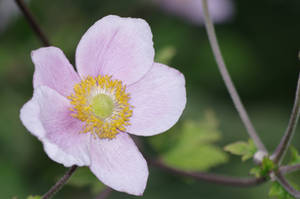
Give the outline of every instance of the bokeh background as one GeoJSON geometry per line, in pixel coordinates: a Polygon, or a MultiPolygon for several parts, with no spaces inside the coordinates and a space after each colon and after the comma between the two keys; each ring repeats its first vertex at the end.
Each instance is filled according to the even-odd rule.
{"type": "MultiPolygon", "coordinates": [[[[32,0],[27,2],[34,15],[52,44],[62,49],[70,60],[74,64],[74,53],[78,42],[84,33],[95,21],[109,14],[142,18],[146,20],[152,28],[156,59],[178,69],[185,75],[187,90],[187,105],[181,120],[165,136],[141,139],[145,153],[153,157],[161,157],[172,145],[172,138],[180,139],[187,121],[196,125],[194,131],[208,136],[218,134],[214,146],[223,157],[222,161],[205,166],[207,160],[200,150],[190,156],[199,160],[194,167],[199,170],[207,170],[211,172],[236,176],[247,176],[253,164],[251,160],[242,164],[240,157],[230,155],[221,151],[224,146],[235,141],[248,139],[247,134],[233,106],[216,66],[201,19],[201,8],[199,8],[200,18],[195,10],[197,3],[189,8],[183,4],[190,4],[192,0],[159,0],[155,1],[145,0],[103,0],[99,1],[87,0],[60,0],[44,1],[32,0]],[[189,11],[180,11],[180,7],[189,11]]],[[[270,151],[274,150],[284,132],[292,106],[299,68],[298,52],[300,48],[300,0],[270,0],[230,1],[220,0],[219,7],[211,11],[215,12],[216,29],[220,44],[228,69],[255,126],[260,136],[270,151]]],[[[0,198],[25,198],[29,195],[43,195],[65,171],[64,167],[50,160],[44,152],[41,143],[24,128],[19,119],[19,111],[22,106],[32,95],[32,87],[33,65],[30,58],[30,52],[42,45],[22,16],[14,7],[12,0],[0,0],[0,148],[0,198]]],[[[251,199],[256,198],[267,198],[270,183],[251,188],[226,187],[171,175],[150,166],[150,175],[147,188],[142,198],[148,199],[185,198],[189,199],[200,198],[206,199],[235,198],[251,199]]],[[[55,198],[60,199],[64,198],[77,199],[94,198],[103,186],[83,167],[55,198]]],[[[122,193],[113,192],[109,198],[139,198],[122,193]]],[[[300,130],[298,130],[292,144],[300,150],[300,130]]],[[[176,158],[172,153],[172,162],[182,163],[181,151],[176,158]]],[[[299,184],[299,172],[290,176],[299,184]]]]}

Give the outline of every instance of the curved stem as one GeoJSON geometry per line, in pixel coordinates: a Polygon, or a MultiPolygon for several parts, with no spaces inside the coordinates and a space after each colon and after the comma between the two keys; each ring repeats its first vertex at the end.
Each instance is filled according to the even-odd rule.
{"type": "Polygon", "coordinates": [[[300,170],[300,164],[294,164],[296,165],[292,165],[284,166],[280,167],[279,171],[284,174],[287,174],[295,171],[300,170]]]}
{"type": "Polygon", "coordinates": [[[276,174],[276,179],[279,184],[284,187],[287,192],[296,198],[300,198],[300,191],[296,190],[295,188],[290,185],[290,184],[280,172],[276,174]]]}
{"type": "Polygon", "coordinates": [[[63,186],[64,185],[65,185],[68,180],[76,170],[79,167],[75,165],[71,167],[65,174],[54,186],[49,189],[49,191],[42,196],[42,199],[49,199],[49,198],[53,197],[53,195],[59,191],[63,186]]]}
{"type": "Polygon", "coordinates": [[[100,193],[96,198],[97,199],[104,199],[108,198],[110,194],[111,194],[113,190],[111,188],[107,187],[102,191],[100,193]]]}
{"type": "Polygon", "coordinates": [[[23,0],[15,0],[16,3],[22,12],[26,19],[30,25],[31,27],[39,38],[44,46],[50,46],[49,40],[47,38],[43,32],[30,12],[23,0]]]}
{"type": "Polygon", "coordinates": [[[186,177],[190,177],[194,179],[200,180],[204,180],[204,181],[213,183],[227,186],[244,187],[249,187],[258,185],[266,181],[266,179],[264,178],[238,178],[220,175],[202,172],[189,172],[174,168],[164,164],[162,161],[156,160],[152,160],[150,163],[151,165],[159,168],[167,172],[177,175],[186,177]]]}
{"type": "Polygon", "coordinates": [[[271,157],[276,164],[277,162],[279,166],[289,146],[294,134],[297,124],[299,117],[300,111],[300,75],[299,73],[297,86],[295,100],[294,104],[290,118],[287,128],[284,135],[281,140],[275,151],[271,157]]]}
{"type": "Polygon", "coordinates": [[[218,66],[219,70],[224,81],[228,91],[239,114],[239,115],[247,130],[250,136],[251,137],[258,148],[258,149],[262,151],[267,152],[265,147],[258,136],[253,126],[243,105],[237,92],[228,72],[219,47],[216,36],[214,27],[210,17],[208,9],[207,0],[202,0],[203,14],[204,12],[205,21],[205,25],[212,50],[218,66]]]}

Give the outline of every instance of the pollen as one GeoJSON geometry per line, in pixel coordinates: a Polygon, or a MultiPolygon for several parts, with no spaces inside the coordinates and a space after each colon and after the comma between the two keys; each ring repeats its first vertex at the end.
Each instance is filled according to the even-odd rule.
{"type": "Polygon", "coordinates": [[[100,75],[96,77],[88,76],[79,83],[75,84],[73,93],[68,98],[72,106],[70,109],[72,117],[76,118],[84,123],[81,133],[91,133],[95,137],[112,139],[115,138],[118,133],[126,131],[126,126],[130,125],[129,121],[132,114],[133,106],[129,105],[130,95],[126,91],[126,85],[123,85],[121,80],[112,80],[112,77],[107,75],[103,76],[100,75]]]}

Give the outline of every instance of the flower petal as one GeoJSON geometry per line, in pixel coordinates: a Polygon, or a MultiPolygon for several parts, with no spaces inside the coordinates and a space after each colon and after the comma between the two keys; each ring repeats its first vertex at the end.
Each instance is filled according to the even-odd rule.
{"type": "Polygon", "coordinates": [[[167,130],[175,124],[183,112],[186,102],[186,93],[184,76],[177,70],[161,64],[155,63],[149,72],[139,81],[128,87],[128,91],[131,97],[130,104],[134,106],[133,110],[133,114],[130,120],[131,125],[127,127],[127,132],[137,135],[148,136],[161,133],[167,130]]]}
{"type": "Polygon", "coordinates": [[[53,47],[44,47],[33,51],[31,54],[32,60],[35,66],[34,80],[33,83],[35,88],[41,85],[47,86],[55,90],[64,96],[68,96],[73,90],[73,86],[81,80],[78,75],[73,68],[64,54],[59,48],[53,47]]]}
{"type": "Polygon", "coordinates": [[[33,98],[22,107],[20,116],[24,125],[31,133],[39,138],[44,145],[44,148],[46,152],[51,159],[68,167],[76,164],[80,166],[87,165],[90,163],[88,146],[89,140],[89,135],[85,134],[78,134],[82,127],[81,122],[70,116],[69,103],[67,99],[49,87],[42,86],[35,89],[33,98]]]}
{"type": "Polygon", "coordinates": [[[103,18],[98,21],[92,26],[88,30],[83,36],[77,47],[76,54],[76,61],[77,69],[81,77],[103,75],[112,75],[114,79],[122,80],[127,85],[131,84],[138,80],[149,70],[153,63],[154,55],[154,51],[152,39],[152,34],[149,26],[143,19],[127,18],[123,18],[111,15],[103,18]]]}
{"type": "MultiPolygon", "coordinates": [[[[35,136],[39,138],[40,139],[44,137],[45,135],[45,131],[43,127],[39,118],[40,109],[39,105],[37,101],[37,97],[34,97],[25,104],[23,106],[20,111],[20,118],[23,124],[28,130],[30,132],[35,136]]],[[[36,96],[35,93],[34,96],[36,96]]]]}
{"type": "Polygon", "coordinates": [[[93,173],[105,184],[113,189],[135,195],[142,195],[144,191],[147,182],[148,174],[148,169],[147,164],[145,160],[132,140],[128,134],[124,133],[120,133],[113,139],[99,139],[91,138],[91,163],[90,168],[93,173]]]}

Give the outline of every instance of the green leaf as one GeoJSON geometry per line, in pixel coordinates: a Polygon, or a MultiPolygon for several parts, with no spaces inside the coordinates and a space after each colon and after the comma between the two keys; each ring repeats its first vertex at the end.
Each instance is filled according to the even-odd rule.
{"type": "Polygon", "coordinates": [[[93,194],[96,194],[103,190],[105,187],[91,172],[88,167],[81,167],[77,169],[77,170],[71,178],[70,177],[69,184],[71,185],[79,187],[89,186],[90,187],[93,194]]]}
{"type": "Polygon", "coordinates": [[[289,163],[289,165],[300,164],[300,156],[298,151],[295,147],[291,146],[290,148],[291,154],[291,159],[289,163]]]}
{"type": "Polygon", "coordinates": [[[235,155],[239,155],[242,156],[242,161],[245,161],[253,157],[257,150],[257,149],[254,143],[250,138],[248,141],[249,142],[240,141],[230,144],[224,147],[224,150],[231,153],[235,155]]]}
{"type": "Polygon", "coordinates": [[[272,197],[276,197],[278,199],[296,199],[291,195],[277,182],[273,182],[269,191],[269,196],[272,197]]]}
{"type": "Polygon", "coordinates": [[[175,135],[176,141],[173,140],[173,145],[167,150],[162,153],[162,160],[167,164],[175,167],[181,169],[192,171],[204,171],[210,169],[210,168],[224,163],[228,161],[228,157],[226,153],[224,153],[220,147],[214,145],[214,141],[215,142],[221,139],[221,135],[218,129],[218,124],[212,112],[210,111],[206,113],[205,117],[202,121],[198,122],[192,121],[185,121],[180,132],[176,132],[177,136],[175,135]]]}
{"type": "Polygon", "coordinates": [[[256,177],[269,177],[269,173],[272,171],[276,170],[277,168],[273,161],[268,157],[264,157],[264,158],[260,166],[255,167],[250,170],[250,174],[254,175],[256,177]]]}
{"type": "Polygon", "coordinates": [[[28,195],[27,199],[41,199],[41,196],[31,196],[33,195],[29,196],[28,195]]]}
{"type": "Polygon", "coordinates": [[[204,171],[214,166],[227,162],[227,156],[223,153],[221,149],[212,145],[205,145],[201,146],[193,145],[188,145],[185,147],[177,147],[172,150],[168,153],[166,153],[163,157],[163,159],[166,164],[174,166],[174,167],[186,170],[199,171],[204,171]]]}
{"type": "Polygon", "coordinates": [[[276,166],[272,160],[268,157],[264,157],[264,158],[261,165],[261,175],[264,176],[268,176],[270,172],[276,170],[276,166]]]}

